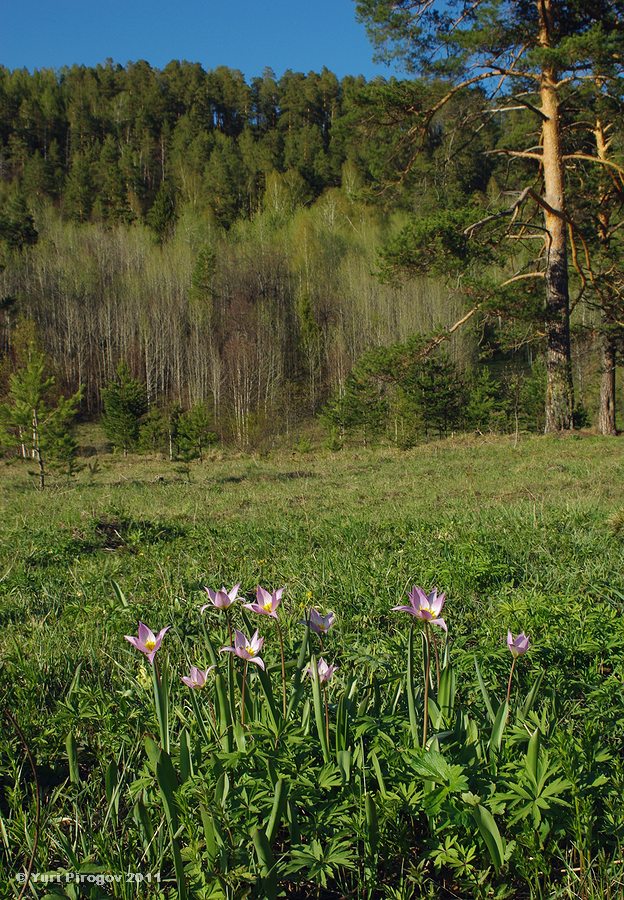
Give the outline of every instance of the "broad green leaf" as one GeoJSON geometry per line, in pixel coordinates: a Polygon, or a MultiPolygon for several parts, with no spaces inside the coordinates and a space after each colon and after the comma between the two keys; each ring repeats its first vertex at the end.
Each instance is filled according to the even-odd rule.
{"type": "Polygon", "coordinates": [[[487,712],[491,722],[494,723],[495,719],[495,716],[488,692],[481,674],[479,666],[475,655],[474,657],[474,661],[478,682],[485,704],[487,712]]]}
{"type": "Polygon", "coordinates": [[[502,743],[502,738],[507,722],[509,710],[509,705],[505,699],[498,710],[493,725],[489,744],[490,750],[499,751],[502,743]]]}
{"type": "Polygon", "coordinates": [[[111,578],[111,586],[119,605],[125,608],[129,608],[129,603],[117,581],[111,578]]]}
{"type": "Polygon", "coordinates": [[[485,842],[495,869],[498,871],[503,864],[505,859],[505,849],[504,842],[492,814],[484,806],[480,805],[470,807],[470,812],[474,819],[485,842]]]}
{"type": "Polygon", "coordinates": [[[540,733],[539,729],[535,729],[529,740],[525,763],[527,772],[536,785],[537,784],[538,778],[538,766],[540,743],[540,733]]]}
{"type": "Polygon", "coordinates": [[[377,811],[373,795],[369,791],[365,795],[366,838],[370,851],[373,855],[377,852],[379,837],[379,832],[377,811]]]}
{"type": "Polygon", "coordinates": [[[287,782],[284,778],[279,778],[276,785],[272,810],[266,829],[266,834],[269,845],[273,843],[280,823],[284,815],[288,794],[289,786],[287,782]]]}

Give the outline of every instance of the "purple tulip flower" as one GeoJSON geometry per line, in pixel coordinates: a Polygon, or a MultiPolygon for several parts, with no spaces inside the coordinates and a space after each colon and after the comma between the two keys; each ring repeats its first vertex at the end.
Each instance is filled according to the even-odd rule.
{"type": "Polygon", "coordinates": [[[264,638],[259,638],[257,629],[250,641],[245,634],[235,629],[234,646],[222,647],[219,652],[231,652],[247,662],[251,662],[257,665],[264,670],[266,665],[261,658],[257,655],[261,650],[264,642],[264,638]]]}
{"type": "Polygon", "coordinates": [[[439,616],[445,601],[445,593],[438,595],[436,589],[432,590],[428,595],[421,587],[414,586],[409,595],[410,605],[403,605],[392,607],[393,611],[404,611],[424,621],[441,627],[444,631],[448,630],[445,620],[439,616]]]}
{"type": "MultiPolygon", "coordinates": [[[[213,606],[224,610],[228,609],[237,598],[240,583],[233,586],[229,593],[224,586],[220,590],[214,591],[206,586],[204,589],[209,596],[213,606]]],[[[201,607],[200,612],[203,613],[211,604],[206,604],[201,607]]]]}
{"type": "Polygon", "coordinates": [[[168,630],[170,626],[166,626],[156,635],[143,623],[139,621],[138,628],[138,637],[125,635],[125,639],[129,641],[134,647],[146,655],[150,663],[153,663],[154,657],[161,645],[163,637],[168,630]]]}
{"type": "Polygon", "coordinates": [[[256,593],[256,603],[244,603],[244,607],[256,613],[270,616],[277,620],[277,609],[281,603],[281,599],[284,588],[278,589],[272,593],[270,593],[258,585],[256,593]]]}
{"type": "Polygon", "coordinates": [[[507,642],[508,647],[514,658],[516,658],[526,653],[530,647],[530,642],[528,637],[522,632],[515,638],[513,637],[512,632],[508,629],[507,642]]]}
{"type": "MultiPolygon", "coordinates": [[[[327,683],[338,669],[338,667],[334,665],[330,665],[321,657],[316,664],[317,673],[320,683],[327,683]]],[[[313,678],[313,670],[311,664],[305,669],[305,674],[313,678]]]]}
{"type": "Polygon", "coordinates": [[[195,689],[199,689],[204,688],[209,672],[216,667],[214,665],[205,670],[202,670],[194,666],[191,666],[189,676],[182,676],[181,680],[190,688],[195,689]]]}
{"type": "Polygon", "coordinates": [[[314,608],[311,608],[308,621],[304,620],[301,623],[309,626],[310,630],[319,635],[326,635],[335,623],[335,615],[332,611],[326,615],[322,615],[319,611],[314,608]]]}

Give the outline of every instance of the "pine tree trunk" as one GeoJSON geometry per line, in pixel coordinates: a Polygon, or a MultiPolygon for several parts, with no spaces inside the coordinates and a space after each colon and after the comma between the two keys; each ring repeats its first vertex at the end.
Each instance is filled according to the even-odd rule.
{"type": "MultiPolygon", "coordinates": [[[[567,262],[567,225],[565,220],[564,179],[556,73],[552,67],[545,67],[541,75],[540,94],[544,118],[542,124],[542,146],[545,208],[544,219],[547,235],[545,251],[546,255],[546,306],[545,311],[547,346],[546,355],[547,374],[545,432],[550,433],[571,429],[573,425],[573,413],[574,401],[570,346],[568,273],[567,262]]],[[[545,47],[550,46],[551,23],[551,0],[536,0],[540,17],[540,43],[545,47]]]]}
{"type": "Polygon", "coordinates": [[[601,366],[600,399],[598,426],[599,433],[603,435],[616,435],[615,399],[616,377],[616,353],[613,341],[609,334],[601,334],[601,366]]]}

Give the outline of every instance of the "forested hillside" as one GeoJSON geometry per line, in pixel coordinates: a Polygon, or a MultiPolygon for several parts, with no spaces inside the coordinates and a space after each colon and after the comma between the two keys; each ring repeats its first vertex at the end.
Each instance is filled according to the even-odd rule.
{"type": "MultiPolygon", "coordinates": [[[[529,133],[530,121],[522,107],[504,118],[483,114],[484,100],[477,86],[458,95],[416,130],[417,112],[431,108],[447,89],[443,82],[338,79],[329,71],[305,74],[288,71],[277,80],[270,69],[247,84],[241,73],[224,67],[206,72],[199,64],[172,62],[161,71],[142,61],[122,66],[111,64],[34,72],[0,70],[1,314],[2,392],[8,391],[10,374],[24,365],[33,341],[46,353],[59,391],[81,391],[81,414],[93,418],[103,411],[103,388],[115,378],[121,362],[144,384],[150,408],[204,406],[217,434],[244,447],[325,411],[325,420],[342,434],[351,427],[397,439],[408,420],[424,433],[460,428],[544,427],[536,398],[542,374],[530,366],[541,354],[540,300],[527,280],[502,291],[490,289],[488,304],[435,353],[431,365],[414,350],[461,320],[470,304],[471,284],[449,259],[449,232],[503,208],[526,176],[527,163],[495,152],[529,133]],[[430,243],[417,264],[402,257],[404,236],[425,229],[430,243]],[[455,410],[428,429],[433,395],[446,391],[455,410]],[[380,347],[390,348],[391,362],[364,355],[380,347]]],[[[574,360],[578,406],[597,414],[598,306],[582,286],[574,315],[574,360]]],[[[465,269],[479,279],[522,267],[528,241],[503,260],[492,241],[465,255],[465,269]]],[[[593,229],[590,198],[579,196],[589,234],[593,229]]]]}

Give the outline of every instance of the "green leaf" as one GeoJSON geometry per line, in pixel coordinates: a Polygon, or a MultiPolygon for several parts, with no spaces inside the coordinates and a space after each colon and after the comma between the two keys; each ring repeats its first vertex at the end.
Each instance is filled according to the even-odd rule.
{"type": "Polygon", "coordinates": [[[265,832],[261,829],[256,828],[252,833],[252,838],[261,873],[263,880],[263,896],[270,900],[276,896],[277,890],[277,882],[275,866],[275,861],[265,832]]]}
{"type": "Polygon", "coordinates": [[[292,681],[292,686],[287,708],[287,718],[290,718],[298,702],[300,701],[304,691],[304,683],[303,672],[306,666],[308,659],[309,636],[310,634],[309,627],[306,626],[299,652],[292,681]]]}
{"type": "Polygon", "coordinates": [[[489,743],[490,751],[495,750],[497,753],[500,749],[503,735],[507,722],[509,710],[509,705],[505,699],[498,710],[493,725],[489,743]]]}
{"type": "Polygon", "coordinates": [[[180,736],[179,759],[180,757],[180,780],[183,785],[186,782],[192,773],[192,765],[189,734],[187,729],[182,729],[180,736]]]}
{"type": "Polygon", "coordinates": [[[178,830],[178,822],[177,805],[175,799],[175,792],[178,787],[178,780],[169,754],[161,750],[156,766],[156,777],[164,804],[166,816],[172,828],[174,833],[178,830]]]}
{"type": "Polygon", "coordinates": [[[522,705],[521,710],[522,717],[525,718],[532,709],[541,686],[544,676],[544,669],[537,676],[522,705]]]}
{"type": "Polygon", "coordinates": [[[129,608],[129,603],[122,590],[119,584],[113,579],[111,579],[111,586],[119,605],[125,608],[129,608]]]}
{"type": "Polygon", "coordinates": [[[209,813],[206,807],[200,803],[200,812],[206,845],[206,850],[208,857],[209,865],[213,865],[218,853],[220,842],[218,832],[216,828],[214,819],[209,813]]]}
{"type": "Polygon", "coordinates": [[[446,722],[451,721],[453,717],[456,688],[456,677],[454,667],[448,662],[441,672],[440,681],[440,685],[437,697],[437,703],[440,709],[441,714],[446,722]]]}
{"type": "Polygon", "coordinates": [[[71,731],[66,738],[66,748],[68,760],[70,777],[71,784],[80,784],[80,777],[77,754],[77,747],[75,737],[71,731]]]}
{"type": "Polygon", "coordinates": [[[161,749],[159,746],[150,736],[146,735],[144,738],[144,745],[149,762],[155,774],[159,756],[160,758],[161,749]]]}
{"type": "Polygon", "coordinates": [[[279,778],[276,785],[272,810],[266,829],[266,834],[269,844],[273,844],[280,822],[284,815],[288,794],[289,786],[285,779],[279,778]]]}
{"type": "Polygon", "coordinates": [[[383,798],[387,795],[387,792],[385,783],[379,760],[375,752],[371,751],[369,755],[369,760],[372,766],[376,776],[380,792],[383,798]]]}
{"type": "Polygon", "coordinates": [[[350,750],[339,750],[336,755],[338,767],[343,777],[344,784],[349,783],[351,775],[352,753],[350,750]]]}
{"type": "Polygon", "coordinates": [[[491,722],[494,723],[495,719],[495,716],[488,692],[481,674],[477,660],[475,655],[474,661],[478,682],[485,704],[487,712],[491,722]]]}
{"type": "Polygon", "coordinates": [[[367,842],[369,847],[370,853],[374,855],[377,851],[379,838],[379,832],[377,811],[373,795],[369,791],[365,795],[366,834],[367,842]]]}
{"type": "Polygon", "coordinates": [[[329,763],[331,759],[325,724],[325,709],[323,693],[320,680],[318,676],[317,663],[316,657],[312,654],[310,663],[314,713],[315,722],[323,757],[325,762],[329,763]]]}
{"type": "Polygon", "coordinates": [[[527,772],[529,776],[535,784],[537,784],[538,778],[538,766],[540,742],[540,732],[538,727],[533,733],[530,738],[527,751],[525,764],[527,772]]]}
{"type": "Polygon", "coordinates": [[[266,701],[264,708],[268,712],[275,731],[279,731],[280,721],[282,719],[283,709],[281,707],[279,713],[274,698],[270,676],[268,672],[263,670],[258,667],[257,675],[259,679],[266,701]]]}
{"type": "Polygon", "coordinates": [[[162,798],[169,830],[171,848],[173,856],[178,900],[187,900],[187,893],[183,862],[181,856],[179,842],[177,835],[179,819],[175,794],[178,784],[174,768],[170,756],[166,751],[161,750],[156,767],[156,777],[162,798]]]}
{"type": "Polygon", "coordinates": [[[497,872],[503,864],[505,859],[505,849],[504,842],[492,814],[484,806],[480,805],[470,807],[470,812],[474,819],[485,842],[492,861],[497,872]]]}
{"type": "Polygon", "coordinates": [[[215,677],[216,704],[218,725],[223,749],[227,752],[232,752],[232,736],[233,722],[231,705],[228,699],[224,678],[218,670],[215,677]]]}

